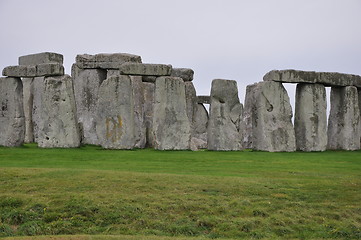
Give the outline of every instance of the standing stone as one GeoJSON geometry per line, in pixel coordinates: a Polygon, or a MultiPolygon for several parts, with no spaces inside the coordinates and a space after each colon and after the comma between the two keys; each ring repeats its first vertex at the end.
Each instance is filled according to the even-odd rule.
{"type": "Polygon", "coordinates": [[[292,110],[287,92],[281,83],[269,81],[271,82],[262,82],[247,86],[246,92],[245,109],[244,114],[245,128],[244,143],[246,148],[251,148],[264,151],[277,152],[283,151],[290,152],[296,150],[295,139],[295,132],[291,121],[292,115],[292,110]]]}
{"type": "Polygon", "coordinates": [[[136,144],[136,134],[134,103],[133,89],[134,85],[130,76],[124,75],[117,76],[112,76],[103,81],[99,89],[98,98],[96,118],[96,130],[99,142],[101,146],[107,149],[133,149],[136,144]]]}
{"type": "Polygon", "coordinates": [[[0,78],[0,145],[10,147],[16,146],[20,146],[24,142],[25,130],[25,123],[23,105],[23,97],[22,93],[23,89],[22,83],[20,78],[0,78]]]}
{"type": "Polygon", "coordinates": [[[76,114],[76,106],[74,96],[73,83],[72,79],[68,74],[63,76],[55,77],[47,77],[44,81],[44,90],[41,94],[42,105],[41,114],[42,120],[40,124],[40,129],[39,133],[38,146],[44,148],[63,148],[80,147],[80,134],[76,114]]]}
{"type": "Polygon", "coordinates": [[[208,119],[209,119],[207,110],[206,109],[203,104],[197,104],[194,113],[192,135],[191,149],[193,150],[202,149],[206,149],[208,145],[207,144],[207,135],[208,119]]]}
{"type": "Polygon", "coordinates": [[[344,150],[356,150],[360,149],[360,111],[358,103],[358,97],[357,88],[352,86],[345,87],[331,87],[331,108],[329,117],[328,128],[328,141],[327,148],[331,150],[343,149],[344,150]]]}
{"type": "Polygon", "coordinates": [[[146,145],[146,130],[144,122],[144,88],[141,76],[130,76],[130,77],[132,81],[133,88],[132,86],[133,91],[134,105],[134,114],[135,134],[135,148],[144,148],[146,145]]]}
{"type": "Polygon", "coordinates": [[[191,129],[189,120],[187,116],[186,106],[185,87],[183,80],[177,77],[159,77],[156,81],[155,98],[153,122],[153,128],[155,139],[155,148],[161,150],[177,150],[188,149],[191,136],[191,129]]]}
{"type": "Polygon", "coordinates": [[[185,88],[186,99],[186,103],[187,115],[190,122],[191,123],[193,122],[194,114],[194,112],[197,106],[197,97],[195,88],[193,84],[194,83],[187,81],[189,82],[184,82],[185,88]]]}
{"type": "Polygon", "coordinates": [[[33,99],[33,78],[24,78],[22,79],[23,87],[23,104],[24,108],[25,124],[25,137],[24,141],[25,143],[29,143],[34,142],[33,125],[32,119],[33,99]]]}
{"type": "Polygon", "coordinates": [[[294,122],[295,128],[296,146],[297,150],[306,151],[325,151],[327,144],[327,118],[326,113],[327,107],[325,86],[318,84],[298,84],[296,91],[296,99],[295,118],[294,122]]]}
{"type": "Polygon", "coordinates": [[[146,146],[152,148],[155,146],[155,139],[153,129],[153,120],[154,112],[155,92],[155,83],[147,82],[143,82],[144,98],[144,123],[146,131],[146,146]]]}
{"type": "Polygon", "coordinates": [[[45,78],[43,77],[36,77],[34,78],[33,79],[31,89],[33,90],[33,94],[32,113],[32,118],[31,118],[33,129],[34,142],[38,143],[39,138],[40,126],[43,125],[42,111],[43,107],[42,95],[45,91],[45,86],[44,81],[45,83],[45,78]]]}
{"type": "Polygon", "coordinates": [[[243,106],[239,102],[237,82],[233,80],[216,79],[212,81],[210,109],[208,127],[208,150],[216,150],[229,151],[242,149],[241,141],[242,131],[239,127],[243,112],[243,106]]]}
{"type": "Polygon", "coordinates": [[[80,69],[74,64],[72,68],[72,73],[74,80],[74,87],[78,121],[81,127],[82,137],[82,144],[91,144],[98,145],[99,143],[97,135],[95,128],[96,106],[98,99],[98,94],[99,88],[102,83],[106,78],[106,70],[98,69],[80,69]]]}

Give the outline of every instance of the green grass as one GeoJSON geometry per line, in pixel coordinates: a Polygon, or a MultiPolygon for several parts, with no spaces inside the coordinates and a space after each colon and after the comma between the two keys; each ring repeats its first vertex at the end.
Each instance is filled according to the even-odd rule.
{"type": "MultiPolygon", "coordinates": [[[[104,150],[95,146],[87,146],[77,149],[40,149],[31,143],[19,148],[8,148],[0,147],[0,237],[40,235],[94,235],[80,237],[76,239],[98,239],[95,235],[135,235],[137,239],[166,239],[175,236],[177,240],[186,237],[214,238],[295,239],[316,239],[328,238],[361,239],[361,151],[350,152],[338,151],[315,153],[273,153],[244,151],[240,152],[182,151],[157,151],[148,149],[128,151],[104,150]]],[[[120,237],[116,239],[134,239],[120,237]]]]}

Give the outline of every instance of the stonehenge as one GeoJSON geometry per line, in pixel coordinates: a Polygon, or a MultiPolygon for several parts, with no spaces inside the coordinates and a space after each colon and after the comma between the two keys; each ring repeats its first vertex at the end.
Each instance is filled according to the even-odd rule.
{"type": "Polygon", "coordinates": [[[238,88],[236,80],[214,79],[211,83],[210,95],[197,95],[194,83],[194,71],[189,68],[176,68],[169,64],[143,63],[141,56],[125,53],[80,54],[76,56],[70,75],[65,74],[62,55],[57,53],[44,52],[19,57],[17,66],[4,67],[0,81],[0,146],[15,147],[34,142],[41,148],[75,148],[85,144],[98,145],[105,149],[119,149],[152,148],[159,150],[190,150],[207,149],[211,151],[237,151],[248,149],[259,151],[277,152],[343,150],[359,150],[361,134],[361,76],[341,73],[288,70],[273,70],[265,74],[262,81],[247,86],[245,99],[242,105],[238,95],[238,88]],[[282,83],[296,83],[295,108],[293,112],[288,94],[282,83]],[[327,111],[326,87],[331,87],[330,108],[328,118],[327,111]]]}

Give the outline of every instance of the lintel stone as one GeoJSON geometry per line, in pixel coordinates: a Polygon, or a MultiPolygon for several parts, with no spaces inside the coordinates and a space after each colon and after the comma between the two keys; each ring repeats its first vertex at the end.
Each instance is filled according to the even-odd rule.
{"type": "Polygon", "coordinates": [[[171,76],[178,77],[182,78],[184,82],[188,81],[192,81],[193,79],[194,71],[192,69],[186,68],[173,68],[171,72],[171,76]]]}
{"type": "Polygon", "coordinates": [[[51,76],[55,76],[64,75],[64,66],[58,63],[42,63],[44,64],[32,65],[27,65],[9,66],[4,68],[2,73],[4,76],[15,77],[32,77],[51,76]]]}
{"type": "Polygon", "coordinates": [[[135,63],[127,62],[123,64],[122,64],[119,69],[121,73],[121,74],[132,75],[153,76],[168,76],[170,75],[172,70],[172,66],[171,65],[161,64],[151,64],[135,63]]]}
{"type": "Polygon", "coordinates": [[[361,87],[361,76],[357,75],[340,73],[334,72],[318,72],[310,71],[288,70],[272,70],[262,77],[264,81],[271,81],[287,83],[317,83],[322,84],[326,86],[339,86],[337,87],[350,86],[361,87]]]}
{"type": "Polygon", "coordinates": [[[57,53],[49,52],[44,52],[42,53],[32,54],[19,57],[19,65],[33,65],[45,63],[56,63],[63,64],[63,55],[57,53]]]}

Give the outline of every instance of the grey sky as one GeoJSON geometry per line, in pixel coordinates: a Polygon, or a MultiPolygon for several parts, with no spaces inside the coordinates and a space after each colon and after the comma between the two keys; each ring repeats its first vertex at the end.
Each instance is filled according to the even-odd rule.
{"type": "MultiPolygon", "coordinates": [[[[361,0],[224,0],[167,0],[105,0],[101,1],[79,0],[0,0],[0,27],[1,31],[0,58],[0,69],[10,65],[16,65],[19,56],[38,52],[51,51],[63,54],[65,59],[64,64],[68,74],[77,54],[87,53],[91,54],[107,52],[124,52],[142,55],[143,62],[171,64],[175,67],[188,67],[195,70],[194,82],[198,94],[209,94],[211,79],[220,78],[237,80],[242,103],[246,86],[262,80],[263,74],[273,69],[292,69],[323,71],[335,71],[361,75],[361,0]]],[[[291,89],[289,93],[291,99],[295,98],[291,89]]]]}

